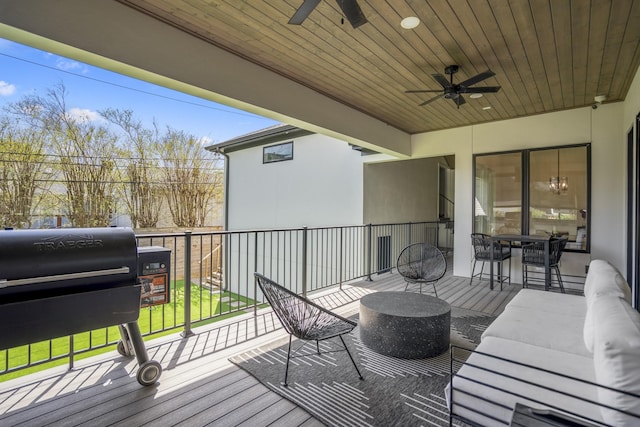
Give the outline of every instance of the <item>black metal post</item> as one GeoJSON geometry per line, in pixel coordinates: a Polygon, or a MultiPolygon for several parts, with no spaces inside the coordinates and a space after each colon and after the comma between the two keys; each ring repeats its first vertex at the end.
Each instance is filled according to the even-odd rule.
{"type": "Polygon", "coordinates": [[[184,329],[180,336],[186,337],[194,335],[193,331],[191,329],[191,239],[192,235],[191,231],[185,231],[184,256],[184,309],[184,329]]]}
{"type": "MultiPolygon", "coordinates": [[[[254,271],[257,272],[257,267],[258,267],[257,263],[258,255],[258,231],[254,232],[254,271]]],[[[257,298],[257,280],[254,275],[254,317],[257,316],[258,299],[257,298]]]]}
{"type": "Polygon", "coordinates": [[[367,276],[366,280],[368,281],[372,281],[371,275],[372,265],[372,224],[368,224],[367,227],[367,276]]]}
{"type": "MultiPolygon", "coordinates": [[[[73,369],[74,365],[74,336],[70,334],[69,339],[69,353],[70,351],[69,358],[69,370],[73,369]]],[[[29,354],[31,354],[31,350],[29,345],[29,354]]],[[[7,360],[8,358],[8,352],[7,354],[7,360]]]]}
{"type": "Polygon", "coordinates": [[[343,227],[340,227],[340,231],[339,252],[339,289],[342,290],[343,278],[343,227]]]}
{"type": "Polygon", "coordinates": [[[308,228],[304,226],[303,230],[302,243],[303,248],[302,249],[302,295],[306,297],[307,295],[307,236],[308,228]]]}

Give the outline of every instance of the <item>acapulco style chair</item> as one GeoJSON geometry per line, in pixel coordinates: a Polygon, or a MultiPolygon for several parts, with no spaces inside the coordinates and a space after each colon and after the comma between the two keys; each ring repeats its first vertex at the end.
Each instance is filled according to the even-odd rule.
{"type": "Polygon", "coordinates": [[[360,379],[363,378],[344,340],[343,335],[349,333],[357,326],[356,322],[342,317],[287,289],[268,278],[258,273],[253,273],[265,297],[285,329],[289,334],[289,341],[285,374],[283,385],[287,387],[289,363],[291,358],[304,356],[306,355],[295,355],[310,341],[316,341],[317,354],[332,353],[343,350],[320,351],[319,342],[328,339],[338,337],[349,357],[360,379]],[[292,341],[293,336],[305,342],[291,354],[292,341]]]}
{"type": "Polygon", "coordinates": [[[420,293],[422,293],[422,284],[432,284],[436,298],[437,296],[436,286],[437,281],[443,277],[446,271],[447,266],[445,257],[437,247],[428,243],[414,243],[404,248],[399,255],[397,262],[397,269],[400,275],[405,279],[406,283],[405,292],[410,284],[420,284],[420,293]]]}

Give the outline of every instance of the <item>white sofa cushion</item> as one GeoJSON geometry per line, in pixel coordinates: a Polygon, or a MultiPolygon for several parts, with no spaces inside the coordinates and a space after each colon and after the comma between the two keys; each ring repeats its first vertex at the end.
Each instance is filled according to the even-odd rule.
{"type": "MultiPolygon", "coordinates": [[[[453,412],[480,425],[497,425],[501,422],[508,425],[516,402],[521,402],[530,407],[541,408],[547,407],[557,411],[566,411],[574,416],[581,416],[598,422],[602,422],[602,415],[596,404],[598,396],[596,386],[562,377],[536,369],[525,367],[502,360],[485,356],[478,352],[486,353],[553,371],[585,381],[595,383],[595,375],[591,358],[532,345],[516,341],[494,337],[486,337],[453,378],[453,412]],[[481,369],[484,367],[494,372],[481,369]]],[[[449,400],[450,386],[446,395],[449,400]]]]}
{"type": "MultiPolygon", "coordinates": [[[[608,387],[640,395],[640,328],[640,314],[624,300],[615,296],[601,296],[595,300],[590,308],[595,319],[594,350],[594,366],[597,383],[608,387]]],[[[631,396],[601,388],[598,391],[600,403],[640,415],[640,397],[631,396]]],[[[626,415],[611,409],[601,408],[603,419],[609,424],[617,426],[636,426],[640,423],[640,419],[626,415]]]]}
{"type": "Polygon", "coordinates": [[[632,300],[631,290],[625,279],[615,267],[607,261],[598,259],[590,261],[589,270],[585,281],[584,292],[588,304],[596,297],[600,295],[615,295],[625,299],[630,305],[632,300]]]}
{"type": "MultiPolygon", "coordinates": [[[[482,341],[489,336],[513,340],[537,346],[579,355],[590,358],[593,356],[585,347],[582,334],[585,320],[584,315],[568,315],[562,312],[551,312],[534,307],[523,307],[509,305],[504,311],[485,331],[482,336],[482,341]]],[[[562,295],[554,294],[553,296],[559,297],[562,295]]],[[[576,297],[583,300],[583,297],[576,297]]],[[[540,291],[533,292],[544,293],[540,291]]]]}
{"type": "Polygon", "coordinates": [[[630,305],[632,296],[630,288],[625,279],[615,267],[608,262],[603,260],[593,260],[590,264],[589,272],[586,279],[584,291],[587,304],[587,313],[585,319],[583,334],[584,344],[589,351],[593,353],[595,319],[590,308],[596,299],[602,296],[612,295],[625,299],[630,305]]]}
{"type": "Polygon", "coordinates": [[[534,309],[549,313],[562,313],[566,315],[572,315],[584,318],[587,310],[586,300],[584,296],[567,294],[560,294],[553,292],[546,292],[538,290],[528,289],[521,289],[518,293],[506,306],[506,308],[513,307],[521,307],[534,309]]]}

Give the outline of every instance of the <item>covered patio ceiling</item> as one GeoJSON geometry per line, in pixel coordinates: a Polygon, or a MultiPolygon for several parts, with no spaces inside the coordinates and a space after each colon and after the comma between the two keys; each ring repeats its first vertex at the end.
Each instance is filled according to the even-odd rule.
{"type": "Polygon", "coordinates": [[[303,0],[103,0],[92,2],[81,0],[26,0],[0,3],[0,37],[4,37],[262,115],[402,158],[410,157],[412,134],[593,105],[595,96],[606,96],[606,102],[624,101],[640,61],[640,2],[632,0],[546,0],[524,1],[492,0],[357,0],[368,22],[354,29],[344,17],[335,0],[321,0],[301,26],[287,23],[303,0]],[[431,75],[444,72],[446,65],[460,66],[453,78],[455,84],[489,69],[496,73],[474,86],[501,86],[500,91],[475,99],[465,96],[467,102],[459,108],[450,99],[440,99],[423,106],[418,105],[439,93],[404,93],[410,89],[439,90],[443,89],[431,75]],[[415,15],[422,22],[413,30],[400,28],[401,18],[415,15]]]}
{"type": "Polygon", "coordinates": [[[596,95],[604,95],[609,102],[624,99],[640,62],[640,2],[631,0],[596,1],[418,0],[357,0],[368,22],[354,30],[344,17],[335,0],[323,0],[301,25],[288,25],[288,21],[303,0],[202,1],[198,0],[119,0],[138,10],[304,85],[408,133],[416,133],[592,105],[596,95]],[[423,106],[417,106],[438,93],[406,94],[406,90],[419,89],[438,90],[442,88],[431,76],[435,73],[444,74],[445,67],[452,64],[460,65],[453,82],[460,82],[489,69],[497,74],[476,86],[501,86],[501,91],[470,100],[458,109],[453,101],[442,99],[423,106]],[[408,16],[417,16],[422,23],[412,31],[401,28],[400,20],[408,16]]]}

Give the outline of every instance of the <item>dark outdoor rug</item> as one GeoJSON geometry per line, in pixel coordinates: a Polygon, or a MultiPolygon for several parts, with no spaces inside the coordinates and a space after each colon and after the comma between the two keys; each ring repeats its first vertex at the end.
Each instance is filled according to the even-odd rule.
{"type": "MultiPolygon", "coordinates": [[[[450,361],[449,351],[434,358],[409,360],[395,358],[374,353],[360,342],[358,328],[344,337],[365,379],[360,381],[345,351],[317,356],[314,343],[310,343],[298,353],[309,355],[291,359],[289,370],[289,387],[280,385],[284,378],[288,338],[234,357],[229,360],[249,373],[270,389],[303,408],[328,426],[448,426],[448,414],[444,390],[449,381],[450,361]]],[[[452,307],[451,316],[451,344],[472,349],[479,343],[481,334],[495,318],[494,316],[452,307]]],[[[321,351],[342,347],[336,337],[337,345],[332,339],[321,343],[321,351]]],[[[300,346],[301,342],[294,339],[292,352],[300,346]]],[[[463,356],[456,352],[456,357],[463,356]]]]}

